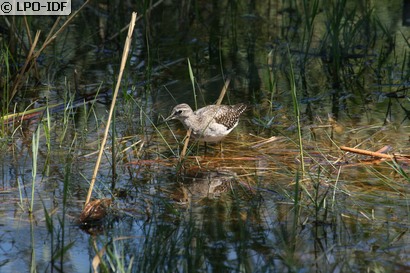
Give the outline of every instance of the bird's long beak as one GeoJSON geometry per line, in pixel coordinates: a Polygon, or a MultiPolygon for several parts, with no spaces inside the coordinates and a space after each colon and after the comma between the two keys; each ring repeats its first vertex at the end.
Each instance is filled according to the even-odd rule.
{"type": "Polygon", "coordinates": [[[166,122],[174,118],[173,114],[171,114],[171,115],[164,119],[163,122],[166,122]]]}

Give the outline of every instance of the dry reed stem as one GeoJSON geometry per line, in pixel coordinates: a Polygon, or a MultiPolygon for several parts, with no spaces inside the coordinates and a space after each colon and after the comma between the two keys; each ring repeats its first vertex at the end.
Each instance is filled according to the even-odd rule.
{"type": "Polygon", "coordinates": [[[25,72],[30,63],[31,63],[30,68],[33,64],[32,65],[32,60],[34,60],[34,54],[35,56],[34,50],[38,42],[41,31],[37,31],[33,42],[30,48],[30,50],[28,54],[24,64],[16,78],[14,82],[13,88],[11,92],[10,100],[13,98],[17,91],[17,90],[24,78],[25,72]]]}
{"type": "MultiPolygon", "coordinates": [[[[33,45],[33,41],[32,40],[30,26],[27,20],[27,16],[24,16],[24,26],[25,26],[28,39],[30,47],[30,49],[33,45]]],[[[31,67],[30,65],[30,70],[34,65],[35,76],[38,80],[40,78],[38,70],[37,63],[33,61],[31,67]]],[[[30,55],[27,55],[27,57],[30,57],[30,55]]],[[[22,44],[22,41],[21,42],[22,44]]]]}
{"type": "Polygon", "coordinates": [[[230,83],[230,78],[228,78],[225,82],[224,86],[221,91],[220,95],[216,103],[216,105],[220,105],[221,104],[224,97],[226,93],[230,83]]]}
{"type": "Polygon", "coordinates": [[[111,105],[106,125],[104,136],[102,140],[100,149],[94,170],[92,178],[90,184],[85,204],[86,205],[89,203],[92,193],[101,160],[105,145],[107,140],[111,122],[119,89],[121,82],[122,77],[127,60],[130,47],[132,39],[132,36],[136,20],[137,13],[133,11],[126,40],[124,45],[124,49],[122,57],[120,69],[115,89],[113,96],[111,105]]]}

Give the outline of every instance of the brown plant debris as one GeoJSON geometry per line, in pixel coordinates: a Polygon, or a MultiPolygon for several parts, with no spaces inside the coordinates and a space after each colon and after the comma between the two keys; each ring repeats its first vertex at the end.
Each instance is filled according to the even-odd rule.
{"type": "Polygon", "coordinates": [[[86,204],[81,214],[79,219],[81,223],[96,221],[100,220],[105,217],[106,213],[107,215],[107,210],[110,206],[112,202],[112,199],[108,198],[103,198],[105,199],[100,199],[94,200],[86,204]]]}

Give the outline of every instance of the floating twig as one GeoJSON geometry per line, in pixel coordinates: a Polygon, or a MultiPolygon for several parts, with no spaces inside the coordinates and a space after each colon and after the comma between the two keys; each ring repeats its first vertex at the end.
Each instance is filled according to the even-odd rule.
{"type": "Polygon", "coordinates": [[[398,159],[409,160],[409,156],[398,154],[387,154],[379,152],[375,152],[362,149],[348,147],[344,146],[340,146],[340,149],[344,151],[352,152],[353,153],[365,155],[375,157],[387,159],[398,159]]]}

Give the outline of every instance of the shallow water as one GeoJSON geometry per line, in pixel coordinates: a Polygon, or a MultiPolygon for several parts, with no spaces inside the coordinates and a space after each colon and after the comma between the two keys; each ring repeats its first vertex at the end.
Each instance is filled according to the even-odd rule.
{"type": "MultiPolygon", "coordinates": [[[[94,226],[78,224],[92,174],[109,107],[102,99],[95,103],[60,110],[41,117],[5,125],[1,131],[0,238],[0,272],[93,272],[93,260],[102,272],[120,271],[141,272],[319,272],[369,271],[404,272],[409,270],[408,161],[391,162],[369,161],[369,157],[342,152],[338,146],[356,147],[373,151],[389,145],[392,153],[409,154],[409,102],[406,92],[408,84],[407,45],[403,37],[408,37],[410,33],[401,23],[400,2],[375,3],[373,14],[362,2],[347,1],[343,20],[336,22],[337,7],[321,3],[314,19],[310,44],[306,19],[303,1],[291,1],[285,6],[267,1],[259,3],[228,2],[208,3],[175,3],[166,0],[137,22],[130,64],[125,73],[116,112],[114,128],[104,154],[93,198],[115,198],[107,217],[94,226]],[[174,105],[185,102],[199,107],[215,102],[228,75],[232,79],[224,103],[246,102],[249,106],[238,126],[224,141],[222,154],[217,144],[209,146],[206,153],[203,144],[191,143],[187,157],[181,164],[178,160],[186,130],[177,122],[162,123],[174,105]],[[300,154],[295,114],[292,99],[291,68],[294,72],[303,140],[303,159],[300,154]],[[34,191],[33,212],[29,214],[33,177],[32,139],[39,127],[40,135],[34,191]],[[195,92],[190,81],[187,57],[195,77],[195,92]],[[385,26],[389,31],[383,32],[379,25],[385,26]],[[97,253],[103,257],[99,263],[97,253]]],[[[74,89],[73,70],[78,70],[80,96],[110,89],[116,76],[125,33],[111,40],[107,39],[128,23],[130,11],[144,8],[117,4],[102,11],[95,3],[82,13],[64,39],[58,40],[55,47],[45,52],[41,70],[46,76],[40,89],[28,84],[16,99],[19,112],[36,100],[36,106],[66,101],[74,89]],[[95,32],[97,21],[105,34],[106,40],[95,32]],[[65,47],[71,49],[60,58],[58,51],[65,47]],[[105,16],[98,16],[97,11],[105,12],[105,16]]],[[[45,21],[35,20],[32,25],[49,26],[45,21]]]]}

